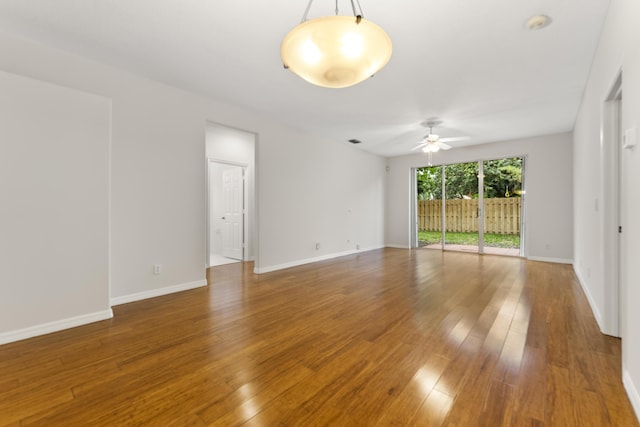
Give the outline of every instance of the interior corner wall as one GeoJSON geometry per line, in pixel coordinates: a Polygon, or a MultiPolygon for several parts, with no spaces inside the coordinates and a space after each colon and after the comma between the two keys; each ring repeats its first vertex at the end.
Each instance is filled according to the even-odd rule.
{"type": "Polygon", "coordinates": [[[110,115],[110,99],[0,71],[0,193],[2,198],[0,205],[0,344],[111,317],[109,296],[108,265],[110,115]]]}
{"type": "Polygon", "coordinates": [[[256,266],[258,273],[333,257],[384,246],[385,200],[385,158],[364,152],[348,145],[300,134],[292,138],[273,140],[267,148],[264,136],[261,132],[258,145],[259,161],[259,177],[258,181],[259,201],[259,253],[260,265],[256,266]]]}
{"type": "Polygon", "coordinates": [[[284,126],[256,113],[231,106],[203,96],[187,92],[4,32],[0,32],[0,70],[112,99],[111,122],[111,204],[110,263],[111,303],[115,304],[205,285],[206,245],[206,190],[205,123],[212,122],[258,134],[256,166],[257,228],[256,270],[261,272],[352,252],[384,246],[385,159],[356,149],[345,143],[312,136],[284,126]],[[154,264],[162,264],[162,274],[153,274],[154,264]]]}
{"type": "MultiPolygon", "coordinates": [[[[633,0],[617,0],[611,2],[574,129],[574,155],[575,269],[595,311],[604,312],[609,283],[604,280],[603,232],[603,211],[599,208],[604,172],[601,165],[601,133],[603,118],[603,106],[618,75],[622,70],[622,90],[623,94],[621,115],[622,129],[638,128],[640,124],[640,27],[636,24],[640,13],[640,2],[633,0]]],[[[637,195],[637,184],[640,180],[640,156],[639,147],[623,150],[621,161],[622,170],[621,219],[623,228],[622,245],[620,300],[620,330],[622,339],[623,379],[630,398],[638,415],[640,415],[640,312],[636,307],[640,302],[640,271],[635,263],[640,257],[640,224],[635,219],[640,217],[640,199],[637,195]]]]}
{"type": "MultiPolygon", "coordinates": [[[[573,261],[572,138],[571,132],[517,140],[464,147],[439,152],[433,155],[433,164],[437,165],[526,156],[525,171],[525,190],[524,213],[526,221],[524,230],[525,254],[531,259],[568,263],[573,261]]],[[[411,199],[413,195],[411,187],[411,178],[412,168],[427,166],[427,157],[423,154],[416,154],[389,159],[386,233],[388,246],[411,247],[411,199]]]]}

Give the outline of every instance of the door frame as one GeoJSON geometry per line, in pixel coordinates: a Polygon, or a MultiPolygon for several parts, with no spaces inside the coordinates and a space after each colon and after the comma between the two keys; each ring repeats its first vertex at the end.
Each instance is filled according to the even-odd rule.
{"type": "Polygon", "coordinates": [[[622,236],[618,228],[622,226],[621,217],[622,152],[622,104],[623,100],[622,71],[619,71],[603,104],[602,115],[602,128],[600,149],[601,179],[600,198],[602,202],[601,255],[603,262],[603,281],[612,285],[605,286],[603,322],[601,326],[604,333],[611,336],[620,337],[620,300],[622,281],[622,263],[623,255],[621,245],[622,236]]]}
{"type": "Polygon", "coordinates": [[[485,160],[478,162],[478,229],[478,254],[484,254],[484,242],[485,226],[484,228],[485,219],[484,215],[485,213],[484,204],[485,200],[484,195],[484,166],[485,160]]]}
{"type": "Polygon", "coordinates": [[[415,248],[419,246],[418,233],[418,212],[417,189],[417,171],[418,167],[413,167],[415,168],[411,168],[411,193],[415,196],[411,198],[411,203],[410,210],[411,214],[410,223],[411,224],[410,231],[410,247],[415,248]]]}

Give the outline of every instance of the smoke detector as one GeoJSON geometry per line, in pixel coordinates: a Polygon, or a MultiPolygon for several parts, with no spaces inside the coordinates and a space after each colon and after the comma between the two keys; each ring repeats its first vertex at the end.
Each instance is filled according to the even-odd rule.
{"type": "Polygon", "coordinates": [[[535,15],[528,19],[525,25],[527,29],[532,30],[538,30],[546,27],[551,24],[551,18],[546,15],[535,15]]]}

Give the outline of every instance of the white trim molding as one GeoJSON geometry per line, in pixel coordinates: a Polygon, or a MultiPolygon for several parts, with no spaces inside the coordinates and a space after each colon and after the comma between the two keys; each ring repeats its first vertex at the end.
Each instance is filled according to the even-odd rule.
{"type": "Polygon", "coordinates": [[[552,258],[544,257],[530,256],[526,258],[531,261],[546,262],[552,263],[567,264],[573,264],[573,260],[572,259],[552,258]]]}
{"type": "Polygon", "coordinates": [[[623,371],[623,384],[624,386],[630,401],[635,411],[637,417],[640,418],[640,394],[631,377],[631,376],[625,368],[623,371]]]}
{"type": "Polygon", "coordinates": [[[388,244],[384,246],[388,248],[401,249],[411,249],[411,247],[410,246],[402,245],[390,244],[388,244]]]}
{"type": "Polygon", "coordinates": [[[578,270],[574,265],[573,267],[574,273],[583,291],[586,296],[591,309],[600,330],[604,334],[608,334],[603,326],[602,316],[589,289],[585,284],[586,283],[578,270]]]}
{"type": "Polygon", "coordinates": [[[375,246],[356,250],[351,250],[343,252],[324,255],[322,256],[298,260],[290,262],[266,267],[254,268],[254,274],[261,274],[275,271],[298,266],[311,263],[332,259],[340,257],[373,250],[380,249],[384,248],[384,246],[375,246]]]}
{"type": "Polygon", "coordinates": [[[132,302],[156,297],[189,290],[207,286],[207,280],[203,280],[165,287],[137,293],[111,298],[111,305],[115,306],[132,302]]]}
{"type": "Polygon", "coordinates": [[[113,314],[112,309],[101,311],[59,320],[18,330],[0,334],[0,345],[22,340],[80,326],[112,318],[113,314]]]}

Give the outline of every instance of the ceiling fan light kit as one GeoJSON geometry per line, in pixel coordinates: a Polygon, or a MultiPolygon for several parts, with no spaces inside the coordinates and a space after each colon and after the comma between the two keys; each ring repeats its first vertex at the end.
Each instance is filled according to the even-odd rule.
{"type": "Polygon", "coordinates": [[[338,1],[336,0],[335,16],[327,16],[306,20],[313,1],[310,0],[300,23],[287,34],[281,44],[281,56],[284,67],[308,82],[318,86],[330,88],[343,88],[355,85],[371,77],[387,64],[392,54],[392,43],[387,34],[377,24],[364,19],[359,1],[350,0],[353,16],[338,15],[338,1]]]}

